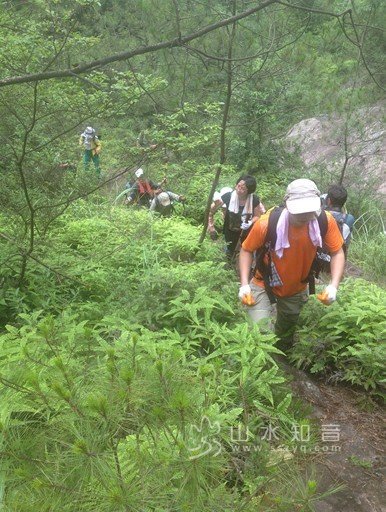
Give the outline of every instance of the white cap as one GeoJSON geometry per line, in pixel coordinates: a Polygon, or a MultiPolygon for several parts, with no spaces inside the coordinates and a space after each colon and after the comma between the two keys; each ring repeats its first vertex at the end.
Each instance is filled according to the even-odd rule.
{"type": "Polygon", "coordinates": [[[171,201],[168,193],[166,192],[162,192],[157,195],[157,201],[163,206],[167,206],[171,204],[171,201]]]}
{"type": "Polygon", "coordinates": [[[233,188],[229,187],[223,187],[220,191],[220,196],[224,195],[226,193],[232,192],[233,190],[233,188]]]}
{"type": "Polygon", "coordinates": [[[135,170],[135,175],[137,178],[141,177],[144,173],[144,172],[142,168],[139,168],[139,170],[138,168],[136,172],[135,170]]]}
{"type": "Polygon", "coordinates": [[[91,134],[95,131],[94,130],[91,126],[88,126],[87,128],[86,126],[85,133],[90,134],[91,134]]]}
{"type": "Polygon", "coordinates": [[[287,210],[292,214],[297,214],[313,212],[317,212],[321,207],[320,192],[314,182],[308,179],[297,179],[290,183],[287,188],[285,198],[287,210]]]}
{"type": "Polygon", "coordinates": [[[214,192],[213,199],[213,201],[217,201],[221,199],[222,195],[226,194],[225,193],[231,192],[234,190],[230,187],[224,187],[219,191],[221,192],[214,192]]]}

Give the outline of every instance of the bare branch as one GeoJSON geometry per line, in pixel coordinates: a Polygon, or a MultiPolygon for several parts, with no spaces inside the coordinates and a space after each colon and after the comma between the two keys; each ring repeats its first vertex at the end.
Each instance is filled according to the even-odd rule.
{"type": "Polygon", "coordinates": [[[63,78],[86,73],[111,63],[130,59],[136,56],[156,52],[167,48],[180,47],[193,40],[201,37],[213,31],[231,24],[258,12],[266,8],[270,5],[278,2],[278,0],[268,0],[255,7],[238,14],[209,25],[189,35],[160,43],[146,46],[115,54],[87,63],[83,64],[71,69],[60,70],[29,74],[21,76],[6,78],[0,81],[0,87],[24,83],[34,82],[56,78],[63,78]]]}
{"type": "Polygon", "coordinates": [[[284,6],[294,9],[305,11],[311,13],[312,13],[329,16],[339,18],[352,11],[350,10],[352,9],[348,9],[340,13],[335,13],[330,11],[326,11],[310,8],[308,7],[295,4],[289,4],[280,0],[277,0],[276,4],[277,3],[284,6]]]}
{"type": "Polygon", "coordinates": [[[179,8],[177,0],[172,0],[175,10],[176,15],[176,19],[177,29],[178,38],[181,42],[182,35],[181,30],[181,24],[179,8]]]}

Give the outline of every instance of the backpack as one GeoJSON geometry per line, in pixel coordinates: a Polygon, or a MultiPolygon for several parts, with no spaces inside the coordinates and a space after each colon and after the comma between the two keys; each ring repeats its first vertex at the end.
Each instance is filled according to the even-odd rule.
{"type": "MultiPolygon", "coordinates": [[[[344,252],[345,258],[347,258],[347,249],[351,239],[351,229],[347,222],[348,214],[339,211],[326,209],[335,219],[341,234],[344,241],[342,248],[344,252]]],[[[331,258],[327,249],[324,245],[319,254],[319,266],[318,273],[323,272],[331,274],[331,265],[330,267],[331,258]]]]}
{"type": "Polygon", "coordinates": [[[344,240],[344,250],[346,255],[347,247],[349,245],[351,238],[351,229],[347,222],[346,222],[348,215],[348,214],[339,211],[333,210],[327,210],[335,219],[337,223],[341,233],[344,240]]]}
{"type": "MultiPolygon", "coordinates": [[[[284,207],[275,207],[270,212],[267,233],[262,247],[256,251],[255,263],[253,270],[253,275],[257,269],[263,278],[265,290],[272,304],[276,303],[276,298],[273,292],[271,283],[273,278],[272,273],[272,267],[271,250],[275,247],[277,236],[276,230],[278,221],[284,207]],[[266,262],[267,258],[268,264],[266,262]]],[[[308,282],[310,294],[315,294],[315,281],[323,267],[326,257],[330,258],[329,254],[321,247],[318,247],[316,255],[312,264],[308,275],[304,282],[308,282]]],[[[323,244],[328,227],[328,221],[326,213],[323,209],[317,219],[319,227],[323,244]]]]}

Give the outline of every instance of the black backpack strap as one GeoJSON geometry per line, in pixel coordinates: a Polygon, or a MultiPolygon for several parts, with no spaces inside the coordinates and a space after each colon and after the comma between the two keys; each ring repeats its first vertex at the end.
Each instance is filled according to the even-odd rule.
{"type": "Polygon", "coordinates": [[[322,209],[320,214],[317,218],[321,235],[322,241],[323,244],[328,228],[328,221],[327,216],[325,210],[322,209]]]}
{"type": "Polygon", "coordinates": [[[278,221],[282,212],[284,208],[279,206],[280,207],[275,207],[271,212],[269,216],[267,234],[265,240],[265,244],[269,243],[271,248],[274,248],[276,243],[277,237],[277,227],[278,221]]]}
{"type": "Polygon", "coordinates": [[[277,237],[277,233],[276,229],[279,218],[283,210],[283,207],[275,207],[270,213],[268,221],[268,225],[267,232],[263,246],[256,251],[255,266],[255,270],[258,270],[263,279],[265,290],[271,303],[272,304],[276,303],[276,298],[272,290],[270,283],[271,261],[271,255],[270,251],[275,247],[277,237]],[[265,261],[266,256],[268,259],[268,266],[265,261]]]}
{"type": "MultiPolygon", "coordinates": [[[[319,247],[317,249],[317,254],[311,266],[309,274],[306,280],[308,282],[309,290],[309,295],[314,295],[316,290],[315,289],[315,279],[319,277],[319,274],[321,270],[321,262],[319,261],[318,254],[323,248],[319,247]]],[[[328,219],[325,211],[322,209],[320,214],[317,218],[318,223],[322,240],[322,247],[324,244],[324,239],[326,235],[328,228],[328,219]]]]}

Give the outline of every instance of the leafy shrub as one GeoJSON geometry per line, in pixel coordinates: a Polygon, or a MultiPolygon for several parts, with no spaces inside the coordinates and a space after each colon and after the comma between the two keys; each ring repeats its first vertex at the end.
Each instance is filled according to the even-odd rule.
{"type": "Polygon", "coordinates": [[[265,509],[265,504],[250,500],[262,486],[270,483],[282,460],[275,451],[276,445],[260,439],[256,433],[269,421],[283,428],[285,439],[291,446],[290,425],[307,420],[296,420],[291,395],[285,385],[284,377],[273,359],[275,336],[250,327],[237,309],[235,275],[224,268],[223,256],[217,245],[207,241],[199,248],[197,241],[201,229],[180,218],[156,219],[146,212],[79,201],[52,225],[51,232],[36,245],[36,255],[49,266],[30,263],[26,276],[28,286],[5,294],[5,309],[12,312],[5,333],[0,338],[2,408],[0,422],[2,432],[1,487],[1,509],[25,512],[32,510],[73,511],[168,510],[232,511],[240,507],[248,512],[265,509]],[[260,450],[234,453],[230,429],[238,425],[255,433],[254,442],[260,450]],[[221,446],[221,453],[201,454],[203,434],[215,437],[214,447],[221,446]],[[222,426],[219,432],[212,430],[217,425],[222,426]]]}
{"type": "MultiPolygon", "coordinates": [[[[39,309],[56,314],[69,304],[76,310],[78,306],[82,310],[86,304],[94,303],[94,317],[101,316],[117,308],[118,302],[133,320],[139,310],[145,312],[137,321],[147,318],[149,323],[154,323],[150,317],[160,317],[167,309],[168,301],[175,297],[184,289],[191,290],[203,283],[215,292],[222,288],[227,274],[222,269],[222,254],[216,245],[207,241],[199,248],[198,243],[200,228],[192,226],[185,220],[174,217],[169,219],[157,219],[147,212],[124,208],[112,208],[79,201],[52,226],[50,234],[36,246],[35,255],[47,264],[48,268],[30,260],[26,280],[28,285],[21,289],[15,287],[12,279],[2,291],[0,315],[5,322],[21,311],[28,312],[39,309]]],[[[86,310],[88,320],[90,312],[90,308],[86,310]]]]}
{"type": "MultiPolygon", "coordinates": [[[[227,448],[231,441],[228,430],[239,421],[255,427],[261,410],[264,418],[268,411],[284,421],[293,420],[289,408],[292,396],[277,399],[276,386],[284,380],[270,354],[278,351],[272,345],[273,335],[261,335],[257,330],[249,331],[245,324],[232,329],[212,323],[211,336],[216,349],[206,356],[197,357],[197,331],[185,336],[169,330],[153,332],[138,326],[132,326],[123,318],[105,317],[95,328],[65,310],[59,317],[43,316],[41,312],[20,316],[21,328],[7,326],[7,333],[0,337],[3,395],[1,416],[3,485],[6,490],[2,500],[2,509],[23,511],[35,510],[70,511],[121,510],[191,510],[210,511],[220,508],[232,511],[240,492],[237,487],[227,490],[222,482],[231,474],[233,453],[227,448]],[[215,447],[221,447],[221,454],[214,451],[201,456],[201,437],[196,438],[197,428],[209,428],[207,435],[217,435],[215,447]],[[221,429],[211,432],[211,425],[219,424],[221,429]]],[[[270,460],[267,447],[245,473],[251,483],[257,467],[260,475],[259,485],[266,479],[271,480],[272,469],[263,470],[270,460]]]]}
{"type": "Polygon", "coordinates": [[[384,290],[361,279],[349,279],[340,286],[338,297],[338,301],[328,308],[322,305],[314,298],[309,301],[302,314],[302,326],[299,331],[299,340],[292,351],[291,358],[297,366],[309,368],[312,373],[324,372],[330,374],[330,378],[336,381],[346,381],[376,392],[385,386],[384,363],[386,356],[386,346],[384,342],[384,335],[386,328],[386,294],[384,290]]]}

